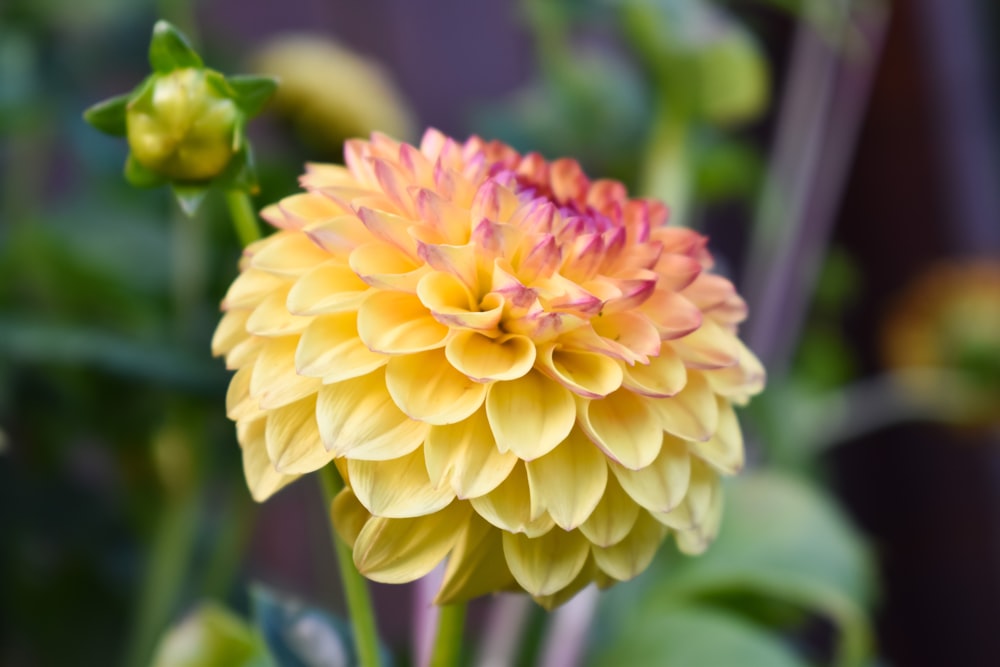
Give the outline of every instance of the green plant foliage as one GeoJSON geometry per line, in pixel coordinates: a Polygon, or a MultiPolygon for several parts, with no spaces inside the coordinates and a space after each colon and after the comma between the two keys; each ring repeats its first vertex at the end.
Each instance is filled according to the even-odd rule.
{"type": "Polygon", "coordinates": [[[214,603],[204,603],[186,617],[163,637],[156,651],[150,667],[271,667],[274,663],[267,654],[260,639],[241,618],[214,603]]]}

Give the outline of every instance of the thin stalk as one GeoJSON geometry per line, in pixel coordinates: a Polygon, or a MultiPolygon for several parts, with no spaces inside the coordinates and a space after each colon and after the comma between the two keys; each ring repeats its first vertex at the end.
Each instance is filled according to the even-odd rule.
{"type": "Polygon", "coordinates": [[[466,604],[463,602],[442,606],[439,613],[438,625],[429,667],[456,667],[460,660],[465,619],[466,604]]]}
{"type": "Polygon", "coordinates": [[[238,189],[226,190],[225,197],[226,203],[238,237],[242,245],[246,246],[260,239],[261,235],[252,201],[246,191],[238,189]]]}
{"type": "MultiPolygon", "coordinates": [[[[331,523],[331,537],[338,563],[352,626],[360,667],[379,667],[378,639],[372,604],[366,582],[354,566],[352,550],[336,533],[331,523]]],[[[343,482],[334,466],[328,465],[318,471],[324,498],[325,513],[329,516],[332,504],[334,499],[343,486],[343,482]]]]}

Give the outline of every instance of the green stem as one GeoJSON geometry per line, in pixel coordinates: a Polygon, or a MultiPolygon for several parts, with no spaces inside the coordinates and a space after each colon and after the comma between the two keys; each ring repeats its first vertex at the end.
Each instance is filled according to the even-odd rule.
{"type": "Polygon", "coordinates": [[[260,239],[261,235],[252,201],[246,191],[238,189],[226,190],[225,199],[238,237],[242,245],[246,246],[260,239]]]}
{"type": "MultiPolygon", "coordinates": [[[[379,667],[378,639],[373,609],[366,582],[354,565],[352,550],[337,534],[331,523],[331,536],[339,567],[353,629],[359,664],[363,667],[379,667]]],[[[325,504],[325,512],[329,518],[333,500],[344,485],[334,465],[328,465],[319,470],[325,504]]]]}
{"type": "Polygon", "coordinates": [[[430,662],[430,667],[456,667],[459,663],[465,619],[466,604],[464,602],[441,606],[439,616],[438,625],[430,662]]]}

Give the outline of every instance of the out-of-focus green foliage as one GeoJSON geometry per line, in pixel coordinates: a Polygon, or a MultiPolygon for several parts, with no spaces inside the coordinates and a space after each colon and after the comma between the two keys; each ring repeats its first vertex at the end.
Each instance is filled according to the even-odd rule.
{"type": "Polygon", "coordinates": [[[267,667],[273,664],[267,655],[261,641],[242,619],[216,604],[206,603],[190,613],[167,633],[160,642],[152,660],[151,667],[267,667]]]}

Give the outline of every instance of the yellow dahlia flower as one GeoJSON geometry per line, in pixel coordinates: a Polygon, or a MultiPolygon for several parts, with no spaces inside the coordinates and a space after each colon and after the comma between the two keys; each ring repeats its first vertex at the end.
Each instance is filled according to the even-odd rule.
{"type": "Polygon", "coordinates": [[[620,182],[588,179],[574,160],[547,161],[474,137],[461,144],[429,129],[418,148],[377,134],[345,145],[346,166],[312,164],[300,181],[306,192],[288,197],[261,214],[279,231],[247,248],[241,272],[226,296],[213,348],[235,372],[228,395],[228,414],[236,421],[249,488],[260,501],[297,477],[334,462],[347,484],[331,508],[336,529],[353,548],[355,563],[363,575],[380,582],[411,582],[448,560],[437,602],[446,603],[501,590],[523,590],[548,607],[559,604],[593,580],[604,586],[634,577],[644,569],[669,531],[685,552],[700,552],[717,531],[721,510],[719,475],[735,473],[743,464],[743,442],[733,407],[761,390],[765,371],[735,334],[747,308],[729,281],[713,273],[705,238],[689,230],[665,226],[668,211],[660,202],[629,198],[620,182]]]}

